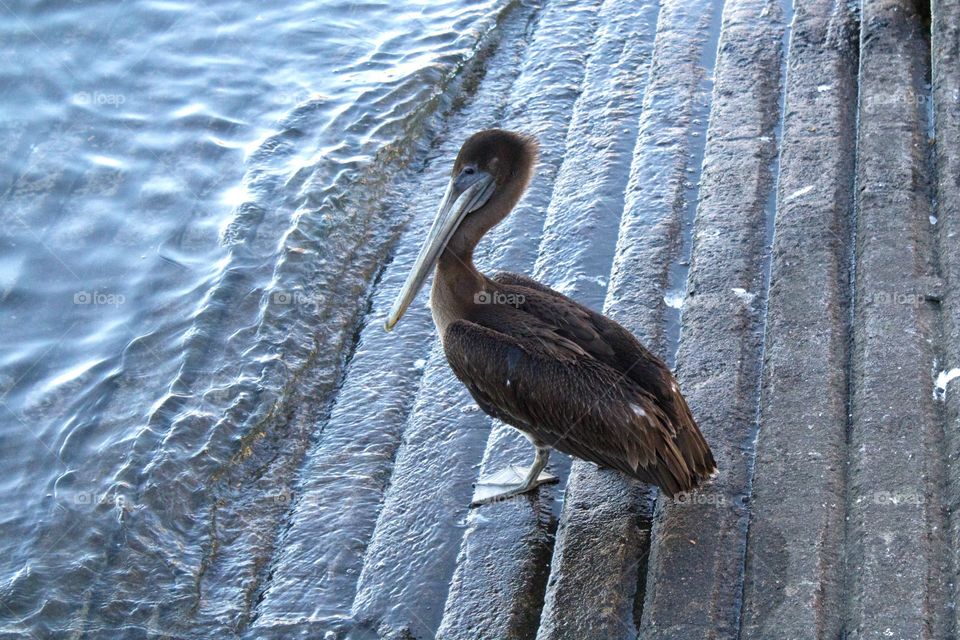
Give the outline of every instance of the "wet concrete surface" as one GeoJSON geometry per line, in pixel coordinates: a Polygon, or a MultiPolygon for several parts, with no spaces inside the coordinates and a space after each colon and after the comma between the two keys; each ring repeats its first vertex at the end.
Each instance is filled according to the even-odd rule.
{"type": "Polygon", "coordinates": [[[238,624],[248,637],[562,639],[601,638],[948,638],[956,635],[960,486],[960,395],[949,373],[960,365],[958,210],[960,203],[959,3],[866,0],[862,7],[830,0],[715,0],[624,3],[557,1],[513,4],[504,10],[485,58],[440,129],[424,164],[411,169],[399,203],[407,221],[393,238],[392,259],[374,279],[330,409],[314,415],[316,432],[291,459],[301,460],[288,503],[254,509],[279,530],[255,568],[248,623],[238,624]],[[680,384],[720,464],[718,477],[699,490],[671,502],[649,487],[555,453],[550,466],[562,482],[505,502],[468,509],[474,483],[509,464],[527,464],[533,450],[516,433],[481,413],[447,367],[422,296],[393,334],[382,334],[382,318],[419,245],[459,143],[473,130],[496,125],[533,133],[542,142],[540,168],[523,203],[477,250],[482,269],[525,272],[613,316],[676,367],[680,384]]]}
{"type": "Polygon", "coordinates": [[[777,151],[783,10],[778,2],[729,2],[725,5],[715,72],[715,84],[693,240],[691,267],[683,309],[677,371],[679,383],[716,457],[719,470],[717,477],[697,493],[697,499],[659,503],[653,532],[640,636],[653,635],[666,638],[729,637],[737,633],[750,487],[752,450],[757,428],[756,414],[765,278],[764,267],[767,203],[775,178],[771,170],[777,151]]]}
{"type": "Polygon", "coordinates": [[[748,637],[838,638],[842,630],[844,503],[848,377],[847,373],[851,239],[851,218],[856,116],[857,26],[855,13],[850,7],[829,2],[810,3],[797,9],[790,42],[774,243],[767,313],[761,396],[762,433],[757,443],[744,586],[743,634],[748,637]],[[798,598],[810,606],[796,607],[798,598]]]}
{"type": "Polygon", "coordinates": [[[865,6],[862,18],[860,75],[861,93],[857,164],[856,270],[851,375],[851,417],[847,544],[848,579],[848,631],[852,637],[878,637],[886,633],[896,637],[936,638],[948,636],[951,600],[947,568],[951,559],[945,503],[945,432],[939,403],[933,402],[936,351],[940,348],[938,325],[940,286],[934,251],[936,226],[932,222],[932,170],[929,142],[929,41],[922,16],[913,4],[881,3],[865,6]]]}
{"type": "MultiPolygon", "coordinates": [[[[939,271],[941,278],[941,322],[937,363],[934,369],[939,379],[941,372],[952,372],[960,360],[960,302],[955,293],[960,287],[960,225],[956,213],[960,208],[960,72],[960,3],[935,2],[932,19],[931,40],[932,81],[930,100],[932,123],[933,160],[936,178],[934,213],[938,228],[939,271]]],[[[940,417],[945,428],[944,445],[946,468],[944,507],[949,518],[948,553],[952,560],[945,567],[950,590],[945,594],[948,603],[957,603],[960,566],[956,558],[960,545],[960,522],[957,518],[960,511],[960,419],[960,396],[955,389],[947,390],[948,383],[936,393],[944,404],[940,417]]],[[[954,635],[960,627],[960,613],[955,605],[949,608],[944,624],[954,635]]]]}

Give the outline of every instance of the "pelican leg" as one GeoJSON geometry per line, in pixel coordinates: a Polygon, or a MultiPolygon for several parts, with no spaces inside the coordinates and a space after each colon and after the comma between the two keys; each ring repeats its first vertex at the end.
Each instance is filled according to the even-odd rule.
{"type": "Polygon", "coordinates": [[[530,491],[542,484],[555,483],[559,481],[557,477],[544,471],[549,459],[550,448],[537,446],[535,458],[529,470],[513,465],[489,478],[481,480],[476,487],[471,507],[475,507],[505,500],[530,491]]]}

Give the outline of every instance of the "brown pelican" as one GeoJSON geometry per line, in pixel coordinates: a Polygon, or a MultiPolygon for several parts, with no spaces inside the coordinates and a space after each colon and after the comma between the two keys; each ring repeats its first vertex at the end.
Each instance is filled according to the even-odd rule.
{"type": "Polygon", "coordinates": [[[659,486],[669,496],[692,489],[715,471],[715,461],[669,368],[618,323],[525,276],[505,272],[488,277],[476,270],[472,258],[475,246],[485,233],[507,216],[524,193],[537,159],[537,143],[531,138],[514,132],[492,129],[474,134],[465,142],[456,158],[447,190],[422,249],[386,321],[386,330],[392,330],[436,265],[430,307],[450,366],[484,411],[523,432],[537,450],[532,466],[499,492],[475,500],[474,505],[519,495],[555,478],[543,472],[552,448],[659,486]]]}

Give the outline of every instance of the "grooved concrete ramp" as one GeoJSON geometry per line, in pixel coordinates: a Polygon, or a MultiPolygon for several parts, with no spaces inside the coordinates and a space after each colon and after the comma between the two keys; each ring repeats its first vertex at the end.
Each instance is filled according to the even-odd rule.
{"type": "Polygon", "coordinates": [[[260,583],[251,589],[246,637],[564,640],[600,638],[870,639],[929,640],[956,637],[960,539],[960,126],[960,1],[864,0],[861,6],[835,0],[554,0],[506,3],[434,141],[429,141],[402,197],[409,221],[393,240],[392,259],[370,285],[370,304],[339,386],[319,420],[287,502],[268,510],[280,530],[260,583]],[[536,178],[519,208],[482,243],[477,256],[481,269],[522,271],[614,317],[670,362],[718,460],[719,474],[708,486],[672,501],[620,474],[556,454],[550,464],[562,483],[504,502],[469,510],[473,483],[508,464],[527,464],[533,451],[514,431],[482,414],[448,369],[422,297],[392,335],[382,333],[382,320],[425,234],[458,146],[470,132],[494,125],[536,134],[543,153],[536,178]]]}

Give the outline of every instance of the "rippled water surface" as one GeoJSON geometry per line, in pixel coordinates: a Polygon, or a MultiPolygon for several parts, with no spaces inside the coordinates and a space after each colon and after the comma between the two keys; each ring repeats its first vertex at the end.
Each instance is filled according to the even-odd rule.
{"type": "Polygon", "coordinates": [[[310,445],[314,423],[340,377],[374,283],[411,213],[404,199],[403,172],[429,156],[437,125],[451,109],[508,5],[502,1],[265,3],[136,1],[130,2],[0,3],[0,216],[0,456],[4,470],[0,495],[0,634],[77,632],[106,637],[160,633],[219,636],[224,628],[241,631],[251,623],[259,576],[271,557],[277,515],[286,511],[301,455],[310,445]]]}

